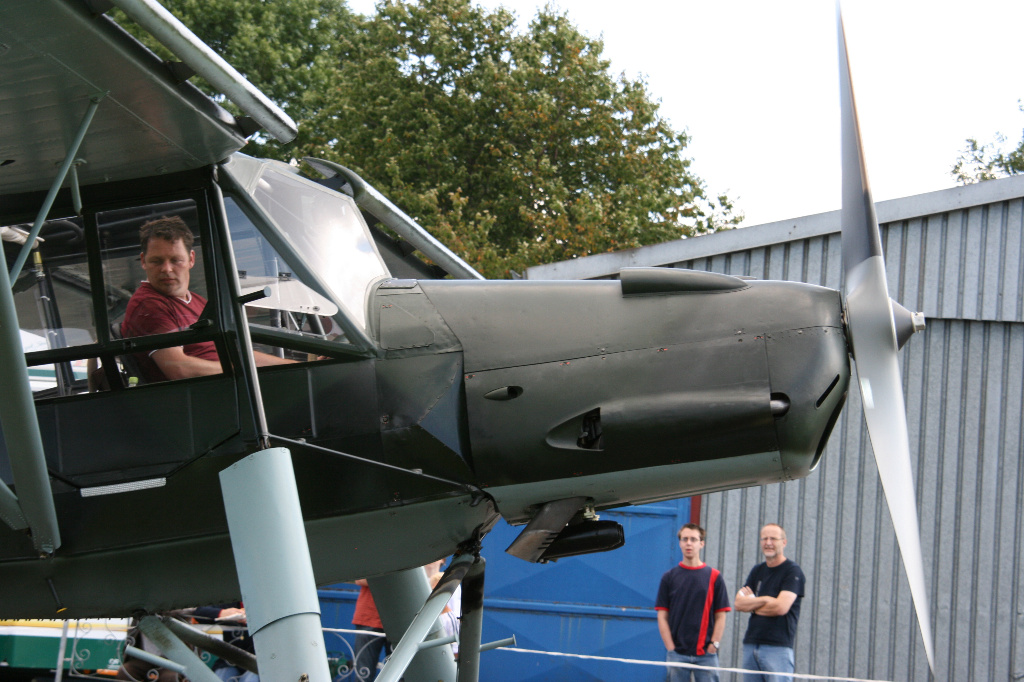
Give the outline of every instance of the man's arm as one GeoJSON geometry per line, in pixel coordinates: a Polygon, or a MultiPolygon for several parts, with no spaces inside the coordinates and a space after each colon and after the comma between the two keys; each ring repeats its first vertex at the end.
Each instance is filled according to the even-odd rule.
{"type": "Polygon", "coordinates": [[[151,354],[151,358],[167,378],[173,380],[194,377],[221,374],[223,370],[219,361],[208,360],[187,355],[181,346],[159,349],[151,354]]]}
{"type": "MultiPolygon", "coordinates": [[[[181,346],[156,350],[151,357],[166,377],[171,380],[213,375],[223,373],[220,362],[193,357],[185,354],[181,346]]],[[[258,367],[297,363],[291,359],[282,358],[269,354],[253,350],[254,358],[258,367]]]]}
{"type": "Polygon", "coordinates": [[[257,367],[288,364],[294,364],[298,361],[291,359],[281,358],[274,355],[262,352],[257,350],[253,350],[253,354],[257,367]]]}
{"type": "MultiPolygon", "coordinates": [[[[722,610],[715,613],[714,616],[714,625],[711,640],[713,642],[720,642],[724,634],[726,622],[727,611],[722,610]]],[[[718,653],[717,647],[715,653],[718,653]]]]}
{"type": "Polygon", "coordinates": [[[663,641],[663,643],[667,651],[671,651],[675,650],[675,646],[668,619],[668,611],[664,609],[658,609],[656,612],[659,632],[663,641]]]}
{"type": "Polygon", "coordinates": [[[782,590],[777,597],[763,597],[769,601],[754,610],[757,615],[778,617],[786,615],[795,601],[797,596],[794,592],[782,590]]]}
{"type": "Polygon", "coordinates": [[[770,597],[759,597],[755,596],[753,590],[748,586],[744,586],[737,594],[735,598],[734,605],[737,610],[745,612],[754,612],[758,609],[766,604],[770,597]]]}
{"type": "Polygon", "coordinates": [[[240,615],[244,617],[245,612],[243,608],[239,608],[227,606],[206,606],[195,608],[193,612],[193,616],[202,620],[215,621],[215,620],[229,618],[236,615],[240,615]]]}

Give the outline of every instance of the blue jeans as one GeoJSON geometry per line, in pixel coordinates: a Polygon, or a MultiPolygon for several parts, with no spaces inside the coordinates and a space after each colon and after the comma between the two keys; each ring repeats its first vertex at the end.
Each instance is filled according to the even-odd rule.
{"type": "MultiPolygon", "coordinates": [[[[378,671],[377,667],[383,649],[385,656],[389,656],[392,651],[391,643],[384,637],[360,634],[356,636],[354,646],[355,659],[353,664],[354,668],[354,676],[344,678],[359,682],[368,682],[376,678],[378,671]]],[[[356,625],[355,629],[370,632],[383,632],[383,630],[360,625],[356,625]]]]}
{"type": "MultiPolygon", "coordinates": [[[[719,682],[719,676],[717,670],[702,670],[679,667],[668,667],[667,682],[690,682],[692,673],[694,682],[719,682]]],[[[667,651],[666,661],[672,663],[686,663],[704,666],[718,667],[719,665],[717,653],[697,656],[680,654],[673,651],[667,651]]]]}
{"type": "MultiPolygon", "coordinates": [[[[765,645],[743,644],[743,659],[742,668],[749,670],[754,670],[768,673],[775,672],[793,673],[795,669],[794,649],[788,647],[765,645]]],[[[790,682],[794,678],[767,674],[748,674],[744,676],[746,682],[790,682]]]]}

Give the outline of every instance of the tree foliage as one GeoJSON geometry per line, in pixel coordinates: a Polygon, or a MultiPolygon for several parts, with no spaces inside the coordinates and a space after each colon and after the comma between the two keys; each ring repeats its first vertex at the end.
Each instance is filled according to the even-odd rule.
{"type": "Polygon", "coordinates": [[[373,16],[354,15],[338,0],[169,0],[166,6],[301,123],[298,140],[282,148],[266,141],[250,152],[280,158],[314,156],[336,161],[356,171],[482,272],[493,278],[536,264],[676,239],[734,225],[739,221],[727,196],[708,198],[703,181],[692,173],[685,151],[689,139],[663,119],[644,82],[612,74],[601,43],[580,33],[565,15],[546,7],[520,32],[508,10],[489,11],[464,0],[382,1],[373,16]]]}
{"type": "MultiPolygon", "coordinates": [[[[965,146],[952,170],[952,174],[960,184],[966,185],[988,180],[1024,173],[1024,135],[1014,150],[1003,151],[1008,138],[1001,134],[997,134],[994,143],[981,144],[974,138],[967,139],[965,146]]],[[[1019,104],[1020,109],[1024,113],[1024,105],[1019,104]]]]}
{"type": "MultiPolygon", "coordinates": [[[[315,93],[329,88],[337,62],[337,46],[351,26],[353,16],[343,0],[160,0],[162,4],[217,53],[238,70],[297,121],[305,120],[314,112],[309,108],[316,103],[315,93]]],[[[114,19],[163,58],[175,59],[166,49],[116,8],[111,13],[114,19]]],[[[239,112],[215,90],[199,77],[193,77],[192,81],[234,113],[239,112]]],[[[261,155],[277,153],[276,158],[282,158],[279,147],[268,147],[259,151],[246,150],[261,155]]]]}

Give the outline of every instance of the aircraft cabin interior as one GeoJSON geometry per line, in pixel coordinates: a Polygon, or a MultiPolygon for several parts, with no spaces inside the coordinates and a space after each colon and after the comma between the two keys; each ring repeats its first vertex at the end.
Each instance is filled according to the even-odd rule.
{"type": "MultiPolygon", "coordinates": [[[[72,486],[89,488],[163,476],[215,447],[252,436],[254,420],[247,414],[252,377],[240,354],[240,335],[247,330],[255,349],[301,364],[260,368],[264,390],[302,395],[317,394],[306,365],[335,365],[338,370],[315,373],[318,381],[345,369],[345,365],[376,353],[367,330],[366,298],[370,285],[391,275],[354,200],[303,178],[290,166],[237,155],[211,173],[209,168],[150,179],[82,188],[80,210],[66,189],[44,223],[35,248],[12,284],[20,334],[52,473],[72,486]],[[190,327],[152,336],[124,337],[121,329],[129,299],[146,276],[140,261],[139,229],[146,221],[168,216],[179,216],[193,232],[195,261],[188,290],[209,300],[201,318],[190,327]],[[223,369],[221,375],[156,382],[139,369],[138,357],[165,348],[213,341],[223,369]],[[155,447],[132,448],[132,434],[155,432],[166,437],[149,440],[155,447]]],[[[298,437],[315,436],[317,406],[299,419],[286,402],[275,401],[279,411],[266,414],[276,433],[298,437]]],[[[25,207],[25,212],[5,212],[0,223],[26,234],[40,202],[37,195],[7,204],[25,207]]],[[[10,271],[23,244],[4,240],[5,267],[10,271]]],[[[0,477],[12,481],[6,451],[0,453],[0,477]]],[[[316,403],[308,396],[300,404],[316,403]]]]}

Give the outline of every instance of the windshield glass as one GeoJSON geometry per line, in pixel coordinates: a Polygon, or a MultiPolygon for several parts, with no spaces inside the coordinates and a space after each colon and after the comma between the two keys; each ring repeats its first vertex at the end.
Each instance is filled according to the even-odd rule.
{"type": "MultiPolygon", "coordinates": [[[[286,168],[242,157],[245,168],[239,175],[250,174],[246,183],[242,177],[238,178],[279,229],[302,259],[327,287],[347,316],[362,329],[366,329],[365,297],[370,283],[390,276],[375,246],[359,211],[350,197],[332,191],[300,177],[286,168]]],[[[290,301],[301,308],[320,306],[319,314],[332,314],[324,309],[325,300],[290,301]]],[[[289,292],[282,291],[280,295],[290,299],[289,292]]],[[[303,291],[301,296],[308,297],[313,292],[303,291]]],[[[236,163],[233,158],[230,170],[234,172],[236,163]]],[[[294,306],[280,305],[286,309],[294,306]]]]}

